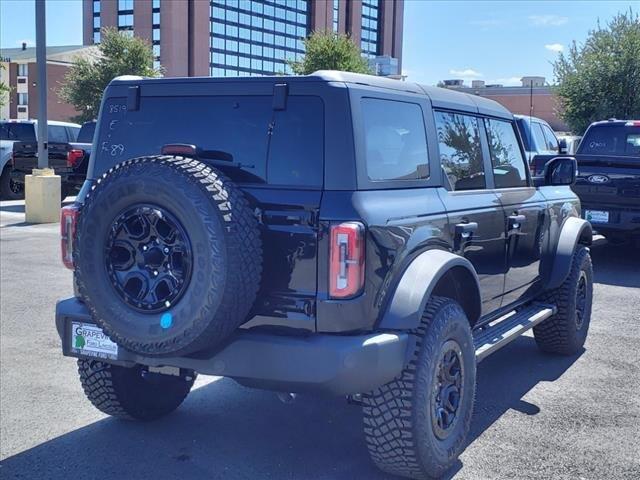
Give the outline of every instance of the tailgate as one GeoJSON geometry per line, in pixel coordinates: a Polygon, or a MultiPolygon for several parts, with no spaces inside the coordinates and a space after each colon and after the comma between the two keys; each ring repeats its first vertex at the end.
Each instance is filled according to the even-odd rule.
{"type": "MultiPolygon", "coordinates": [[[[16,142],[13,146],[13,169],[25,173],[29,173],[38,166],[38,151],[36,142],[16,142]]],[[[69,147],[67,143],[49,143],[48,148],[48,164],[49,168],[53,168],[57,173],[66,173],[71,170],[67,165],[67,152],[69,147]]]]}
{"type": "Polygon", "coordinates": [[[578,157],[578,177],[573,188],[583,204],[588,205],[635,206],[640,207],[640,157],[604,156],[584,155],[578,157]]]}

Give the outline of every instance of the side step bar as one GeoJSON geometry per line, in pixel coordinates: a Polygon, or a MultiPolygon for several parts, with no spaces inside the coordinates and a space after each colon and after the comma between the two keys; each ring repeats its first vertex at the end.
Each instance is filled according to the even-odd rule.
{"type": "Polygon", "coordinates": [[[539,303],[534,303],[516,311],[513,311],[502,317],[490,323],[486,326],[474,333],[474,344],[476,351],[476,360],[479,362],[488,356],[522,335],[525,332],[544,320],[550,317],[556,313],[556,306],[539,303]]]}

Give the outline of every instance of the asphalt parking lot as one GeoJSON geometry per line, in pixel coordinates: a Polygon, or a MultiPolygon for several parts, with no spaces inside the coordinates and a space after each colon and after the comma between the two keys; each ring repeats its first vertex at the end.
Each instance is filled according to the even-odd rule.
{"type": "MultiPolygon", "coordinates": [[[[129,423],[106,417],[91,406],[82,393],[73,360],[62,357],[53,317],[55,299],[72,294],[71,273],[62,267],[59,257],[58,225],[25,225],[21,202],[1,202],[0,209],[0,478],[4,479],[173,479],[268,479],[385,479],[369,462],[362,435],[360,409],[340,399],[303,397],[291,405],[282,404],[273,393],[251,390],[226,379],[202,378],[179,411],[154,423],[129,423]]],[[[584,351],[573,357],[556,357],[539,353],[531,336],[522,337],[480,364],[476,405],[469,445],[450,475],[455,479],[540,478],[567,479],[639,479],[640,471],[640,249],[612,246],[600,238],[592,249],[596,283],[591,329],[584,351]]]]}

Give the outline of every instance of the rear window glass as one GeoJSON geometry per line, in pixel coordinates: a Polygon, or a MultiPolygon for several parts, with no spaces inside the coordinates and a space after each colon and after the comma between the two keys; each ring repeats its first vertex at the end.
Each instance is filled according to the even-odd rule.
{"type": "Polygon", "coordinates": [[[95,130],[96,122],[89,122],[84,124],[83,124],[77,136],[77,143],[92,143],[95,130]]]}
{"type": "Polygon", "coordinates": [[[596,126],[589,129],[580,144],[578,154],[604,155],[640,156],[640,127],[620,125],[614,125],[612,126],[605,125],[601,126],[596,126]]]}
{"type": "Polygon", "coordinates": [[[424,120],[421,107],[417,104],[369,98],[363,98],[361,103],[363,120],[366,152],[366,165],[368,178],[373,181],[425,179],[429,177],[429,171],[424,120]]]}
{"type": "Polygon", "coordinates": [[[0,124],[0,140],[8,140],[26,142],[36,140],[34,124],[29,123],[18,123],[4,122],[0,124]]]}
{"type": "Polygon", "coordinates": [[[97,158],[94,175],[99,175],[115,164],[134,157],[159,153],[164,145],[173,143],[192,144],[203,150],[215,150],[230,154],[233,160],[228,167],[221,163],[220,168],[235,181],[311,187],[321,187],[323,178],[324,113],[322,101],[318,97],[302,96],[289,96],[286,110],[273,111],[273,96],[154,97],[142,96],[139,110],[127,112],[125,98],[111,98],[104,104],[97,148],[97,158]]]}

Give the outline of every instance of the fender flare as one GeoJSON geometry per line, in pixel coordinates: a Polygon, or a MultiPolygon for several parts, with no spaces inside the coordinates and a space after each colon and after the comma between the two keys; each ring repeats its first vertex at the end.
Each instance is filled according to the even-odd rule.
{"type": "MultiPolygon", "coordinates": [[[[477,295],[471,295],[473,303],[472,309],[479,317],[481,309],[478,276],[472,264],[465,258],[447,251],[438,249],[433,249],[424,252],[417,256],[405,270],[390,300],[380,323],[380,328],[398,330],[414,329],[418,327],[426,305],[440,279],[454,268],[459,267],[467,270],[474,282],[477,295]]],[[[469,318],[471,322],[475,322],[478,318],[469,318]]]]}
{"type": "Polygon", "coordinates": [[[586,220],[576,217],[570,217],[565,220],[560,233],[556,247],[548,283],[546,289],[553,289],[557,288],[564,282],[570,271],[573,255],[580,240],[587,237],[587,244],[590,245],[592,238],[592,228],[590,223],[586,220]]]}

